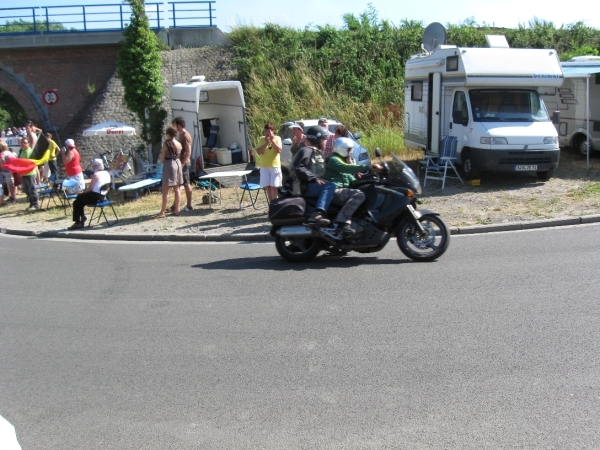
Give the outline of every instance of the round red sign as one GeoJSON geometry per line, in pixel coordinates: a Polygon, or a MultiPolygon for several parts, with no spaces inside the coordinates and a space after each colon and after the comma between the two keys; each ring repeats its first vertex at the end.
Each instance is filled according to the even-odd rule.
{"type": "Polygon", "coordinates": [[[58,102],[59,98],[57,93],[56,90],[48,90],[43,93],[43,100],[46,105],[50,106],[54,105],[58,102]]]}

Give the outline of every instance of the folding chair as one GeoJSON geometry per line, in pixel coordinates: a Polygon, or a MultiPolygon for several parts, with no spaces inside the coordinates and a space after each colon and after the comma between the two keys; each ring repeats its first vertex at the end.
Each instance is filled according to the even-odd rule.
{"type": "Polygon", "coordinates": [[[211,125],[210,132],[208,137],[206,141],[205,147],[210,148],[216,147],[217,137],[219,129],[219,126],[215,125],[211,125]]]}
{"type": "Polygon", "coordinates": [[[103,216],[108,226],[111,226],[118,222],[119,220],[113,205],[112,201],[108,199],[107,195],[110,190],[110,184],[106,184],[101,187],[100,194],[104,196],[104,199],[94,203],[85,205],[93,208],[92,213],[90,219],[88,223],[88,227],[90,227],[95,215],[96,209],[100,209],[100,213],[97,217],[97,222],[98,224],[103,216]],[[115,221],[111,224],[108,220],[105,211],[106,207],[110,207],[115,217],[115,221]]]}
{"type": "Polygon", "coordinates": [[[74,187],[78,185],[77,181],[73,179],[65,179],[62,183],[63,201],[63,205],[65,208],[65,215],[68,216],[67,207],[71,208],[71,204],[70,201],[76,199],[77,195],[76,193],[72,194],[68,193],[68,189],[74,187]]]}
{"type": "Polygon", "coordinates": [[[245,193],[248,192],[251,204],[254,209],[261,209],[256,206],[258,197],[261,190],[264,192],[266,201],[266,207],[268,206],[269,202],[267,194],[265,189],[258,184],[245,182],[240,185],[240,189],[242,190],[242,194],[239,205],[240,209],[243,207],[242,205],[245,193]],[[253,192],[257,193],[253,196],[253,192]]]}
{"type": "Polygon", "coordinates": [[[425,187],[428,179],[438,180],[442,181],[442,191],[445,186],[446,178],[457,179],[464,185],[464,182],[460,176],[454,164],[456,160],[457,138],[454,136],[446,136],[440,143],[439,155],[425,155],[423,161],[421,162],[425,168],[425,174],[423,186],[425,187]],[[449,170],[454,172],[455,175],[448,175],[449,170]]]}
{"type": "Polygon", "coordinates": [[[50,205],[50,201],[52,201],[56,207],[60,205],[57,202],[55,197],[57,197],[60,191],[60,184],[56,180],[56,174],[51,174],[48,180],[48,185],[51,186],[47,189],[43,189],[38,191],[38,196],[40,204],[41,209],[48,209],[50,205]],[[46,208],[43,207],[44,200],[47,200],[46,208]]]}

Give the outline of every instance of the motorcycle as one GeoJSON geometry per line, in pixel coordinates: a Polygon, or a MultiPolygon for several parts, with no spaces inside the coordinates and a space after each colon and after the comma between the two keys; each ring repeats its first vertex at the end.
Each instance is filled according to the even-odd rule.
{"type": "MultiPolygon", "coordinates": [[[[413,261],[428,262],[437,259],[447,250],[450,242],[450,230],[436,212],[427,209],[417,210],[418,197],[422,192],[420,182],[412,169],[397,156],[392,155],[392,162],[382,161],[383,170],[379,174],[370,172],[361,176],[350,187],[364,192],[366,199],[353,216],[351,225],[356,233],[352,235],[343,234],[335,225],[319,226],[304,224],[314,209],[314,199],[291,196],[289,212],[283,214],[270,210],[269,219],[272,223],[271,234],[275,239],[276,248],[281,257],[290,262],[307,262],[312,260],[323,250],[332,255],[344,255],[351,251],[362,253],[373,253],[383,249],[393,235],[401,252],[413,261]]],[[[341,207],[332,204],[328,212],[328,217],[332,221],[341,207]]],[[[381,159],[381,152],[377,148],[376,155],[381,159]]]]}

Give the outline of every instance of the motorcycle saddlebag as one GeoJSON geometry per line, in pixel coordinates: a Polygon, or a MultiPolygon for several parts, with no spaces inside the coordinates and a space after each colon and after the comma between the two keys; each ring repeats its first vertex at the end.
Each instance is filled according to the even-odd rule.
{"type": "Polygon", "coordinates": [[[272,201],[269,206],[269,211],[268,218],[273,225],[278,225],[299,224],[304,222],[304,217],[306,209],[306,205],[305,200],[301,197],[283,197],[272,201]]]}

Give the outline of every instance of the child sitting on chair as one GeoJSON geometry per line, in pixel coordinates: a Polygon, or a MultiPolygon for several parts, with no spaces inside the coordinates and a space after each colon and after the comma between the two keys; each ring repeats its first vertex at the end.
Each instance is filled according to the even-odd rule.
{"type": "Polygon", "coordinates": [[[103,169],[104,165],[102,160],[98,158],[93,160],[92,166],[94,173],[88,186],[84,191],[78,194],[73,204],[73,220],[75,223],[68,229],[74,230],[83,228],[87,219],[83,212],[86,205],[92,205],[104,199],[104,195],[100,193],[103,186],[111,183],[111,178],[109,172],[103,169]]]}

